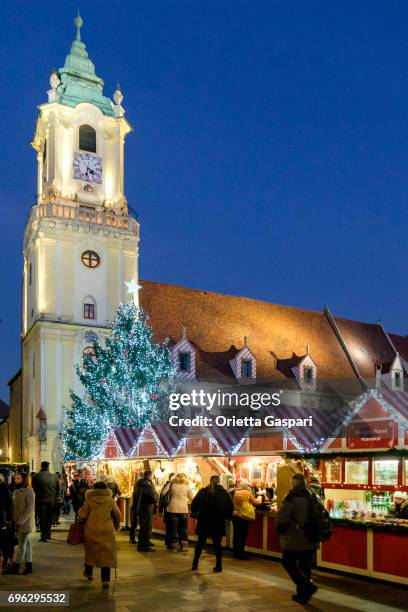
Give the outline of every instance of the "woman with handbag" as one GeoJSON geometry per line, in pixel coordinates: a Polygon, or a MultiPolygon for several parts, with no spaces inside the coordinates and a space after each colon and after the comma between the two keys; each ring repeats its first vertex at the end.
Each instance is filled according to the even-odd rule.
{"type": "Polygon", "coordinates": [[[212,475],[208,486],[200,490],[194,498],[191,505],[191,516],[197,519],[196,532],[198,536],[198,540],[196,544],[192,570],[197,570],[200,557],[208,537],[212,537],[216,559],[215,572],[222,572],[222,549],[221,542],[222,538],[226,533],[226,521],[230,519],[233,511],[233,503],[230,495],[223,487],[220,483],[220,477],[217,475],[212,475]]]}
{"type": "Polygon", "coordinates": [[[118,507],[112,496],[112,492],[103,481],[95,482],[93,489],[87,491],[84,504],[78,511],[78,519],[85,522],[84,531],[85,559],[83,575],[89,580],[93,580],[93,566],[101,568],[101,578],[103,588],[108,588],[110,579],[110,568],[117,568],[117,556],[115,532],[120,530],[121,515],[118,507]]]}
{"type": "Polygon", "coordinates": [[[25,560],[25,568],[21,575],[32,574],[32,550],[30,537],[30,533],[36,531],[35,522],[35,494],[31,486],[31,479],[29,474],[25,473],[16,473],[15,478],[15,489],[12,496],[13,510],[13,519],[15,526],[15,532],[18,539],[18,547],[15,561],[11,567],[3,573],[19,574],[20,564],[25,560]]]}
{"type": "Polygon", "coordinates": [[[245,560],[249,558],[245,550],[245,546],[249,531],[250,523],[255,520],[255,507],[260,504],[254,496],[252,490],[248,481],[242,479],[237,481],[233,496],[234,512],[232,517],[233,527],[233,557],[240,560],[245,560]]]}

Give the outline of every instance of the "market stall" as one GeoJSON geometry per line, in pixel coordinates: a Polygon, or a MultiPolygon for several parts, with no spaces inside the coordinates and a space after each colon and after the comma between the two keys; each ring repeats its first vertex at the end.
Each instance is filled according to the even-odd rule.
{"type": "MultiPolygon", "coordinates": [[[[376,390],[369,390],[352,404],[327,410],[308,406],[280,406],[273,409],[274,417],[306,418],[308,414],[313,414],[313,427],[274,428],[222,427],[214,425],[210,427],[175,428],[166,423],[152,423],[142,429],[118,428],[109,436],[103,458],[86,466],[95,473],[100,469],[114,476],[123,494],[119,501],[124,525],[129,525],[131,496],[135,479],[146,469],[152,470],[156,487],[159,491],[172,473],[186,473],[195,492],[207,485],[212,474],[219,474],[226,488],[237,478],[246,478],[266,500],[268,489],[279,505],[289,489],[291,476],[296,470],[305,473],[309,482],[313,479],[319,482],[325,493],[325,504],[334,522],[333,537],[322,546],[317,555],[317,565],[407,584],[408,570],[402,561],[408,529],[405,521],[392,519],[389,513],[395,491],[408,491],[408,428],[407,409],[401,409],[400,399],[389,393],[387,399],[376,390]]],[[[280,556],[281,552],[276,528],[276,507],[272,503],[270,511],[257,511],[255,520],[250,527],[247,545],[249,551],[271,556],[280,556]]],[[[154,531],[164,533],[163,518],[157,515],[153,522],[154,531]]],[[[189,519],[189,537],[194,538],[194,521],[189,519]]],[[[232,544],[232,527],[224,544],[232,544]]]]}

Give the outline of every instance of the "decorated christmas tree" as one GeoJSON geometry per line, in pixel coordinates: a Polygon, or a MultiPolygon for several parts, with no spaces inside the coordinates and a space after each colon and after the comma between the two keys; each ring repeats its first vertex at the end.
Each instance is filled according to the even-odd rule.
{"type": "Polygon", "coordinates": [[[167,397],[172,388],[175,370],[171,357],[171,352],[165,345],[152,342],[152,330],[148,324],[148,318],[142,309],[138,309],[132,300],[119,306],[114,320],[107,325],[111,328],[111,334],[104,334],[102,339],[94,337],[92,349],[84,355],[83,364],[76,366],[76,373],[86,392],[83,400],[71,390],[72,405],[65,410],[65,422],[62,434],[65,460],[97,458],[103,449],[107,436],[113,428],[122,426],[131,427],[142,427],[150,421],[165,419],[168,413],[167,397]]]}

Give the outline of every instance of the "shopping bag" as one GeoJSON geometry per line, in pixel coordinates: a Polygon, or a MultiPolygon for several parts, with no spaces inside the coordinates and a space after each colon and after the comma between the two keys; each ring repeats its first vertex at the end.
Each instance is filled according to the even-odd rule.
{"type": "Polygon", "coordinates": [[[71,524],[68,534],[67,539],[67,543],[72,545],[76,545],[84,542],[84,523],[78,521],[71,524]]]}
{"type": "Polygon", "coordinates": [[[256,515],[255,511],[255,507],[248,501],[244,499],[241,506],[238,510],[234,511],[233,515],[237,516],[242,519],[249,521],[255,521],[256,515]]]}

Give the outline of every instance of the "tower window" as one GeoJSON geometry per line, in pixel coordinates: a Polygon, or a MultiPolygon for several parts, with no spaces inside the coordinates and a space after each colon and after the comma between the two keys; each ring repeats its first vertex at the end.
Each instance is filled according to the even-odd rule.
{"type": "Polygon", "coordinates": [[[83,252],[81,256],[81,260],[84,265],[89,268],[94,268],[98,267],[100,263],[100,258],[99,256],[96,252],[89,250],[83,252]]]}
{"type": "Polygon", "coordinates": [[[241,377],[244,378],[252,378],[252,361],[249,359],[243,359],[241,362],[241,377]]]}
{"type": "Polygon", "coordinates": [[[84,303],[83,308],[84,309],[83,316],[86,319],[95,319],[95,308],[94,304],[90,303],[84,303]]]}
{"type": "Polygon", "coordinates": [[[87,125],[82,125],[79,129],[79,149],[86,151],[96,153],[96,131],[91,126],[87,125]]]}
{"type": "Polygon", "coordinates": [[[186,352],[180,352],[179,355],[179,368],[180,372],[190,372],[191,366],[191,357],[190,353],[186,352]]]}
{"type": "Polygon", "coordinates": [[[31,287],[32,281],[32,264],[30,261],[29,268],[29,284],[31,287]]]}
{"type": "Polygon", "coordinates": [[[309,366],[305,366],[303,370],[303,376],[305,385],[306,384],[312,384],[313,382],[313,368],[309,366]]]}

